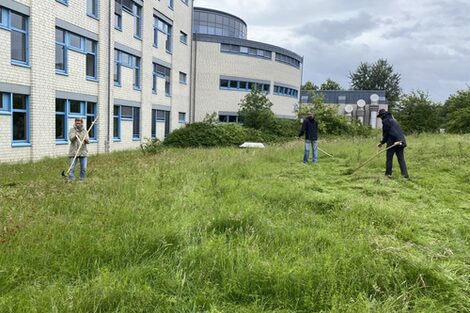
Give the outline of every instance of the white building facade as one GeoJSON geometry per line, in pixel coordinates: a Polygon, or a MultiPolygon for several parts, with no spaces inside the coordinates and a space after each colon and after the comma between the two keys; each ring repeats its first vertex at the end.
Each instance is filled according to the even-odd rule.
{"type": "Polygon", "coordinates": [[[260,42],[247,40],[247,24],[239,18],[230,14],[216,10],[201,8],[194,8],[194,26],[192,64],[192,82],[194,91],[191,101],[191,113],[192,121],[202,121],[207,114],[217,113],[221,122],[238,122],[239,103],[252,89],[257,88],[264,91],[273,104],[272,110],[280,118],[295,118],[294,111],[299,102],[302,74],[303,58],[295,53],[286,49],[260,42]]]}
{"type": "Polygon", "coordinates": [[[31,160],[66,155],[68,151],[68,131],[77,117],[83,118],[89,126],[95,118],[99,117],[97,124],[90,132],[91,142],[88,149],[92,154],[140,147],[140,143],[147,138],[164,138],[169,131],[182,126],[189,120],[191,53],[192,1],[180,0],[145,1],[137,0],[0,0],[0,162],[31,160]]]}
{"type": "Polygon", "coordinates": [[[236,122],[239,101],[253,88],[262,88],[274,104],[273,111],[280,117],[294,117],[293,109],[299,100],[303,59],[291,51],[246,39],[247,27],[243,21],[227,13],[204,9],[193,10],[193,0],[0,0],[0,162],[32,161],[47,157],[65,156],[68,152],[68,133],[76,118],[82,118],[88,128],[97,117],[97,122],[90,132],[91,142],[88,147],[91,154],[138,148],[147,138],[164,139],[170,132],[190,122],[202,120],[206,114],[217,112],[221,121],[236,122]],[[198,19],[193,26],[193,17],[198,19]]]}

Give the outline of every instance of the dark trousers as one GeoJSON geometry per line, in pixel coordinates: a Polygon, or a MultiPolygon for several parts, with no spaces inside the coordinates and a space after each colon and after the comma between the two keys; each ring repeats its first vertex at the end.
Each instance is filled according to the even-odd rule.
{"type": "Polygon", "coordinates": [[[396,154],[400,168],[402,176],[407,177],[408,177],[408,173],[406,164],[404,156],[404,147],[393,147],[387,151],[386,170],[386,175],[392,175],[393,160],[393,156],[396,154]]]}

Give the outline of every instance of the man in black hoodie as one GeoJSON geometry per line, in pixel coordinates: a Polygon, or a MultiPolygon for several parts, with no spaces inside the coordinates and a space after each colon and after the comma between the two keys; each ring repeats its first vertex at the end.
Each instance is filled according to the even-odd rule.
{"type": "Polygon", "coordinates": [[[299,138],[305,134],[305,142],[304,163],[308,162],[310,147],[312,147],[313,151],[313,162],[316,163],[318,162],[318,149],[317,145],[318,133],[318,125],[311,112],[308,112],[306,118],[304,119],[302,127],[299,134],[299,138]]]}
{"type": "Polygon", "coordinates": [[[377,117],[382,119],[383,127],[383,138],[377,147],[382,147],[382,145],[386,143],[388,147],[394,146],[387,151],[386,170],[385,175],[390,178],[392,174],[393,160],[394,153],[396,154],[400,167],[401,173],[404,178],[408,179],[409,177],[405,160],[404,155],[404,150],[407,145],[405,136],[398,122],[393,118],[391,113],[386,111],[385,109],[381,109],[378,114],[377,117]]]}

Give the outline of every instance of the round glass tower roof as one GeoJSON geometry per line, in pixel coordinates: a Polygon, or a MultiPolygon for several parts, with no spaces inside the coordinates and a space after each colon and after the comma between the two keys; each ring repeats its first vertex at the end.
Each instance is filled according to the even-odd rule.
{"type": "Polygon", "coordinates": [[[194,33],[199,34],[215,35],[243,39],[247,39],[247,24],[241,19],[233,15],[220,11],[211,9],[195,7],[194,9],[193,28],[194,33]]]}

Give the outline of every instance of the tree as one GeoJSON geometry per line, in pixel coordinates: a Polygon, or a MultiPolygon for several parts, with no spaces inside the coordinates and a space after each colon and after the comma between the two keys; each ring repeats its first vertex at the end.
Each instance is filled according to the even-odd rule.
{"type": "Polygon", "coordinates": [[[252,91],[244,97],[239,105],[240,107],[239,112],[239,116],[244,126],[256,129],[263,130],[271,130],[275,128],[276,120],[275,116],[271,109],[272,105],[273,105],[266,95],[258,89],[252,91]]]}
{"type": "Polygon", "coordinates": [[[400,84],[401,78],[401,74],[397,73],[394,73],[393,66],[389,64],[386,59],[379,59],[378,61],[372,64],[361,62],[355,72],[350,72],[349,77],[351,80],[351,86],[353,90],[385,90],[387,99],[388,99],[390,109],[393,109],[394,105],[400,100],[401,90],[400,84]]]}
{"type": "Polygon", "coordinates": [[[447,131],[454,133],[470,133],[470,87],[466,90],[460,90],[455,94],[450,96],[444,105],[442,114],[446,120],[445,124],[447,131]]]}
{"type": "Polygon", "coordinates": [[[301,90],[304,90],[315,91],[319,90],[318,86],[316,86],[313,82],[309,81],[307,81],[301,88],[301,90]]]}
{"type": "Polygon", "coordinates": [[[340,84],[334,81],[329,78],[321,85],[320,90],[343,90],[343,89],[340,85],[340,84]]]}
{"type": "Polygon", "coordinates": [[[403,95],[397,106],[397,110],[395,117],[399,120],[400,124],[405,132],[416,132],[420,133],[425,132],[437,132],[442,123],[440,116],[441,107],[430,99],[429,94],[419,90],[417,91],[413,91],[409,94],[403,95]]]}

